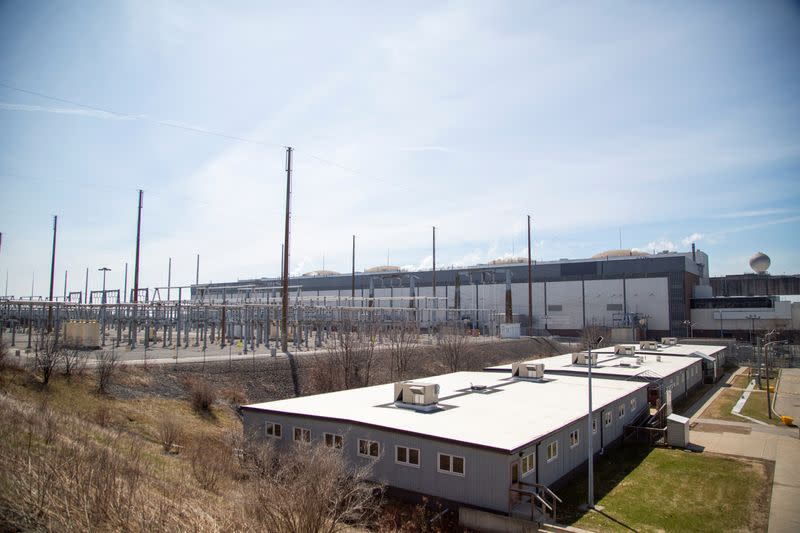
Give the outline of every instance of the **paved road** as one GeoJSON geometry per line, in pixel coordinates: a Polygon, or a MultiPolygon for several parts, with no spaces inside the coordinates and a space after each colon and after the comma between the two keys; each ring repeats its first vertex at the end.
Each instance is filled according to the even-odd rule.
{"type": "Polygon", "coordinates": [[[777,386],[774,407],[776,413],[793,417],[796,424],[800,424],[800,368],[786,368],[781,370],[780,378],[777,386]]]}

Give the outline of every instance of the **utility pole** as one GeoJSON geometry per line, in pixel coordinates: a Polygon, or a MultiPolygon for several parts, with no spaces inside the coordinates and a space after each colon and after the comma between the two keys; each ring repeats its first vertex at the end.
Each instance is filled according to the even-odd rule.
{"type": "Polygon", "coordinates": [[[354,234],[352,237],[352,263],[351,286],[351,299],[352,297],[351,305],[354,305],[355,289],[355,247],[356,237],[354,234]]]}
{"type": "Polygon", "coordinates": [[[69,271],[65,270],[64,287],[63,297],[63,301],[66,302],[67,298],[67,288],[68,276],[68,272],[69,271]]]}
{"type": "Polygon", "coordinates": [[[141,223],[141,218],[143,194],[143,189],[138,191],[137,231],[134,272],[134,286],[133,303],[138,303],[139,276],[140,256],[140,245],[141,223]]]}
{"type": "Polygon", "coordinates": [[[168,261],[168,273],[167,294],[167,301],[170,301],[171,289],[171,256],[168,261]]]}
{"type": "MultiPolygon", "coordinates": [[[[54,216],[53,231],[53,238],[51,260],[50,287],[49,285],[49,301],[52,302],[53,298],[54,280],[55,258],[56,250],[57,228],[57,215],[54,216]]],[[[48,324],[47,331],[52,332],[52,303],[48,308],[48,324]]]]}
{"type": "Polygon", "coordinates": [[[105,345],[106,323],[106,305],[107,301],[106,296],[106,273],[112,269],[106,267],[102,267],[97,270],[104,272],[103,273],[102,296],[101,300],[102,304],[102,325],[101,323],[102,331],[102,345],[105,345]]]}
{"type": "Polygon", "coordinates": [[[196,259],[196,285],[199,285],[199,272],[200,260],[200,256],[198,252],[196,259]]]}
{"type": "Polygon", "coordinates": [[[532,261],[531,238],[531,216],[527,215],[527,225],[528,233],[527,237],[528,241],[528,335],[533,335],[533,308],[532,285],[533,280],[532,275],[532,261]]]}
{"type": "Polygon", "coordinates": [[[84,303],[88,303],[88,278],[89,270],[87,266],[86,271],[85,284],[84,299],[84,303]]]}
{"type": "Polygon", "coordinates": [[[432,247],[433,268],[432,273],[432,292],[434,299],[436,296],[436,227],[433,225],[432,247]]]}
{"type": "MultiPolygon", "coordinates": [[[[129,263],[125,262],[124,273],[124,277],[123,302],[127,303],[128,299],[127,289],[128,273],[128,264],[129,263]]],[[[87,271],[88,273],[88,268],[87,271]]]]}
{"type": "Polygon", "coordinates": [[[289,285],[289,249],[290,227],[290,208],[291,186],[291,177],[292,147],[286,147],[286,176],[287,180],[286,193],[285,226],[283,257],[283,264],[282,319],[281,325],[282,343],[282,351],[288,354],[288,311],[289,297],[288,293],[289,285]]]}

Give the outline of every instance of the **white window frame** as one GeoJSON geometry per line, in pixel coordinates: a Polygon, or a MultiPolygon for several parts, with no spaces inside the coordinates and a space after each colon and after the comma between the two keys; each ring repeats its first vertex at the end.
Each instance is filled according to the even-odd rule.
{"type": "Polygon", "coordinates": [[[437,455],[437,470],[438,472],[454,476],[465,477],[466,465],[466,461],[464,457],[451,454],[443,453],[439,452],[437,455]],[[453,463],[455,458],[461,459],[462,465],[462,472],[460,473],[453,470],[453,463]],[[443,455],[449,458],[449,470],[441,469],[441,459],[443,455]]]}
{"type": "Polygon", "coordinates": [[[613,412],[611,411],[605,411],[604,414],[605,419],[604,422],[605,426],[608,426],[612,424],[613,420],[613,412]]]}
{"type": "Polygon", "coordinates": [[[380,456],[381,445],[379,441],[376,441],[368,439],[361,439],[361,438],[357,440],[357,452],[358,456],[371,459],[378,459],[380,456]],[[378,449],[377,455],[371,454],[372,447],[373,443],[377,445],[378,449]],[[361,444],[362,442],[366,443],[367,454],[361,453],[361,444]]]}
{"type": "Polygon", "coordinates": [[[626,404],[622,403],[618,405],[618,415],[619,419],[624,419],[625,417],[625,405],[626,404]]]}
{"type": "Polygon", "coordinates": [[[310,428],[305,428],[297,426],[293,426],[293,441],[302,443],[306,444],[311,442],[311,432],[310,428]],[[301,439],[297,439],[297,433],[298,429],[300,432],[301,439]],[[307,435],[307,439],[302,438],[307,435]]]}
{"type": "Polygon", "coordinates": [[[535,453],[530,453],[523,456],[520,462],[521,473],[522,476],[526,476],[535,470],[536,466],[536,458],[535,453]]]}
{"type": "Polygon", "coordinates": [[[631,398],[630,402],[631,408],[631,412],[635,412],[637,405],[637,399],[635,398],[631,398]]]}
{"type": "Polygon", "coordinates": [[[265,433],[266,437],[276,439],[282,439],[282,424],[275,422],[269,421],[265,421],[265,433]],[[275,430],[277,427],[277,435],[275,430]],[[272,433],[270,433],[270,429],[272,429],[272,433]]]}
{"type": "Polygon", "coordinates": [[[405,466],[416,468],[420,468],[421,458],[421,451],[417,448],[413,448],[399,445],[395,445],[395,463],[405,466]],[[406,461],[402,461],[398,459],[398,453],[400,449],[404,449],[406,456],[406,461]],[[418,462],[414,463],[410,461],[411,452],[412,450],[417,452],[417,458],[418,462]]]}
{"type": "Polygon", "coordinates": [[[323,442],[325,447],[340,451],[343,449],[343,435],[326,432],[323,435],[323,442]],[[331,445],[328,444],[328,437],[331,437],[331,445]],[[338,447],[336,443],[338,439],[338,447]]]}
{"type": "Polygon", "coordinates": [[[580,430],[578,429],[574,429],[576,430],[571,431],[569,436],[570,440],[570,449],[574,448],[580,444],[580,430]],[[573,440],[573,436],[574,434],[574,438],[573,440]]]}
{"type": "Polygon", "coordinates": [[[598,430],[598,421],[597,417],[593,417],[592,420],[592,434],[596,434],[598,430]]]}
{"type": "Polygon", "coordinates": [[[546,451],[547,462],[549,463],[558,458],[558,440],[555,440],[548,443],[546,451]]]}

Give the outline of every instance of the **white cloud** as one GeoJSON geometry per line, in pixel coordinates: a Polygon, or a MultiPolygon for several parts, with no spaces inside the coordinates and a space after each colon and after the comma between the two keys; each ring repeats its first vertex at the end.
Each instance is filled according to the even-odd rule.
{"type": "Polygon", "coordinates": [[[723,219],[732,218],[736,218],[757,217],[788,213],[791,210],[783,208],[768,208],[770,209],[752,210],[745,210],[715,215],[713,218],[719,218],[723,219]]]}
{"type": "Polygon", "coordinates": [[[682,239],[681,243],[685,246],[691,246],[692,243],[696,243],[704,238],[704,234],[698,233],[696,232],[682,239]]]}
{"type": "Polygon", "coordinates": [[[131,120],[131,117],[99,110],[90,109],[54,107],[34,105],[19,104],[7,102],[0,102],[0,109],[12,111],[35,112],[40,112],[58,114],[82,116],[95,118],[117,120],[131,120]]]}

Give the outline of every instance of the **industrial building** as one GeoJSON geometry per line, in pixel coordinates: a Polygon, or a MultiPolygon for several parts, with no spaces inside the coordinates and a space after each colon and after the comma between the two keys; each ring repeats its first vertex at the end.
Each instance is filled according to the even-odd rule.
{"type": "MultiPolygon", "coordinates": [[[[681,334],[690,315],[694,286],[709,284],[708,256],[698,249],[688,253],[647,253],[631,250],[609,250],[587,259],[535,262],[532,267],[533,287],[533,327],[535,332],[573,335],[589,326],[637,328],[642,338],[681,334]]],[[[435,278],[432,270],[407,272],[397,267],[378,267],[350,275],[328,271],[314,272],[290,279],[292,299],[309,298],[314,304],[392,307],[410,307],[416,304],[411,298],[436,298],[431,305],[459,311],[461,319],[472,323],[472,328],[480,328],[487,334],[497,334],[488,328],[503,321],[493,317],[512,315],[512,321],[526,326],[528,322],[528,265],[525,259],[520,258],[467,267],[436,270],[435,278]],[[356,300],[350,300],[354,288],[356,300]]],[[[280,294],[280,278],[260,278],[192,287],[193,298],[211,301],[269,298],[280,294]]]]}
{"type": "MultiPolygon", "coordinates": [[[[462,372],[430,377],[418,382],[403,382],[243,406],[244,433],[285,446],[300,443],[320,443],[345,456],[355,464],[371,462],[373,479],[394,488],[505,513],[532,492],[549,501],[550,488],[587,460],[587,380],[581,375],[545,375],[541,367],[537,372],[462,372]]],[[[647,382],[600,378],[593,381],[594,415],[591,441],[595,454],[621,439],[624,427],[647,415],[647,382]]]]}

